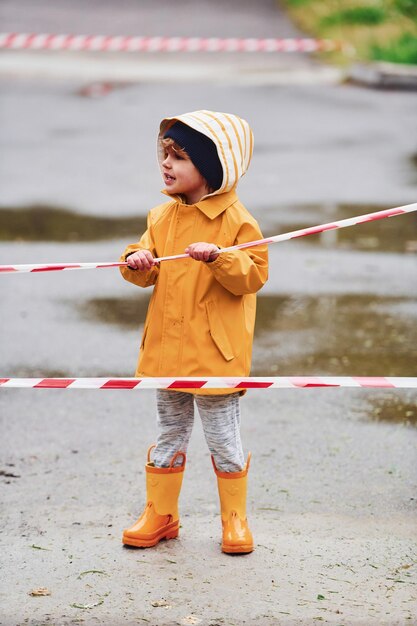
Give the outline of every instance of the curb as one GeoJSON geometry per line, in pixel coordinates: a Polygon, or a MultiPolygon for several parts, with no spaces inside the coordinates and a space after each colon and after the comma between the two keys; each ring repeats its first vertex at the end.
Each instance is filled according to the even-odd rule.
{"type": "Polygon", "coordinates": [[[366,85],[370,87],[385,89],[417,90],[417,66],[384,62],[373,62],[371,63],[358,63],[351,66],[348,71],[347,80],[362,85],[366,85]]]}
{"type": "Polygon", "coordinates": [[[92,82],[145,82],[149,83],[162,82],[204,82],[214,84],[229,84],[247,86],[280,85],[339,84],[345,79],[345,73],[339,69],[327,66],[316,66],[306,63],[296,65],[285,63],[281,65],[282,60],[277,60],[275,64],[270,53],[258,54],[259,61],[255,64],[249,60],[244,60],[241,54],[235,55],[230,52],[226,61],[222,53],[203,53],[197,60],[186,53],[177,56],[139,57],[121,53],[102,55],[96,53],[40,51],[42,52],[5,50],[0,53],[0,78],[27,78],[59,80],[82,80],[92,82]]]}

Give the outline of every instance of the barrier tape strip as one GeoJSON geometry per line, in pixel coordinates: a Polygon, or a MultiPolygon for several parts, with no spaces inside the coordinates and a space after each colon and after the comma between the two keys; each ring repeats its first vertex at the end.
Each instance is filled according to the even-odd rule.
{"type": "MultiPolygon", "coordinates": [[[[262,245],[275,243],[327,231],[378,220],[412,212],[417,210],[417,202],[399,207],[375,212],[334,222],[302,229],[250,242],[240,244],[220,249],[220,253],[262,245]]],[[[96,263],[60,263],[38,264],[4,265],[0,265],[0,273],[27,272],[39,272],[63,270],[93,269],[128,266],[127,262],[108,262],[96,263]]],[[[159,262],[187,258],[190,256],[186,253],[169,256],[156,258],[154,262],[159,262]]]]}
{"type": "Polygon", "coordinates": [[[244,378],[232,377],[166,377],[156,378],[152,377],[142,378],[0,378],[0,388],[69,389],[112,389],[131,390],[154,389],[255,389],[278,388],[340,388],[345,387],[368,388],[410,388],[417,389],[417,377],[335,377],[297,376],[295,377],[248,377],[244,378]]]}
{"type": "Polygon", "coordinates": [[[329,51],[343,49],[345,45],[338,41],[326,39],[297,38],[240,38],[168,37],[83,35],[64,34],[0,33],[0,49],[51,50],[118,52],[306,52],[329,51]]]}

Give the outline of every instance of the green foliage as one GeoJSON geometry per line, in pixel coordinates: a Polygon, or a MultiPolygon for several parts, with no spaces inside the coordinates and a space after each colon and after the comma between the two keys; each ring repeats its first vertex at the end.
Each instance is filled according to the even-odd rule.
{"type": "Polygon", "coordinates": [[[417,0],[393,0],[393,5],[395,9],[406,16],[411,18],[417,20],[417,0]]]}
{"type": "MultiPolygon", "coordinates": [[[[291,7],[301,7],[309,4],[313,1],[311,0],[285,0],[286,4],[291,7]]],[[[413,0],[409,0],[411,1],[413,0]]]]}
{"type": "Polygon", "coordinates": [[[380,46],[374,45],[371,49],[371,58],[375,60],[406,64],[417,64],[417,38],[414,34],[406,33],[386,46],[380,46]]]}
{"type": "Polygon", "coordinates": [[[382,24],[388,17],[387,11],[383,7],[375,6],[359,6],[337,11],[328,15],[321,20],[321,27],[329,27],[347,25],[353,26],[360,25],[372,26],[382,24]]]}

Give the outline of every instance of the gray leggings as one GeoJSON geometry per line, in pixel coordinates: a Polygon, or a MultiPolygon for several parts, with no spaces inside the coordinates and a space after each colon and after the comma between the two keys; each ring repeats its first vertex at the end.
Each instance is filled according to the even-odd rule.
{"type": "MultiPolygon", "coordinates": [[[[173,455],[178,451],[186,452],[191,434],[194,420],[194,399],[196,403],[201,419],[205,437],[209,449],[214,458],[217,469],[224,472],[237,472],[242,470],[245,464],[240,435],[240,416],[239,393],[220,395],[194,395],[189,393],[166,390],[157,390],[157,423],[159,431],[156,447],[154,451],[154,464],[158,467],[167,467],[173,455]]],[[[178,458],[175,464],[181,464],[182,459],[178,458]]]]}

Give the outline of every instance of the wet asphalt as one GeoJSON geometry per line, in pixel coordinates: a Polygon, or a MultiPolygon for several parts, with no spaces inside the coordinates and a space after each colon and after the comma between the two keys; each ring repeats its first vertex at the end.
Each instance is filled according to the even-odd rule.
{"type": "MultiPolygon", "coordinates": [[[[120,532],[140,511],[143,501],[143,464],[148,444],[155,440],[154,393],[0,390],[2,434],[0,478],[4,517],[1,538],[4,569],[0,624],[97,624],[308,625],[321,621],[338,626],[412,624],[416,613],[416,452],[417,398],[415,390],[256,390],[242,399],[242,432],[245,448],[253,453],[248,510],[258,549],[247,558],[227,558],[219,552],[219,522],[214,478],[200,425],[196,420],[181,503],[182,537],[150,552],[121,549],[120,532]],[[38,598],[27,595],[35,587],[47,587],[52,595],[38,598]]],[[[240,196],[268,235],[413,202],[417,195],[416,96],[410,93],[373,91],[348,85],[316,85],[132,84],[114,85],[104,95],[92,97],[88,82],[0,76],[1,150],[8,157],[0,163],[0,264],[114,260],[142,231],[147,210],[163,200],[155,153],[155,132],[161,117],[201,107],[236,112],[250,121],[255,133],[255,154],[249,171],[239,188],[240,196]]],[[[413,214],[270,246],[270,280],[259,296],[252,374],[257,375],[417,376],[417,214],[413,214]]],[[[131,376],[134,371],[149,294],[124,282],[116,269],[2,276],[0,315],[1,376],[131,376]]],[[[7,30],[58,30],[63,13],[46,11],[46,2],[14,14],[11,1],[2,3],[7,30]]],[[[242,36],[272,34],[272,3],[265,3],[256,22],[249,3],[240,24],[242,36]]],[[[88,11],[85,27],[122,34],[135,6],[126,0],[111,27],[105,19],[110,2],[97,22],[88,11]]],[[[63,2],[67,23],[80,31],[75,9],[63,2]]],[[[145,2],[148,27],[155,27],[155,8],[145,2]]],[[[280,34],[290,36],[297,32],[280,17],[280,34]]],[[[213,9],[204,8],[206,28],[213,24],[213,9]]]]}

